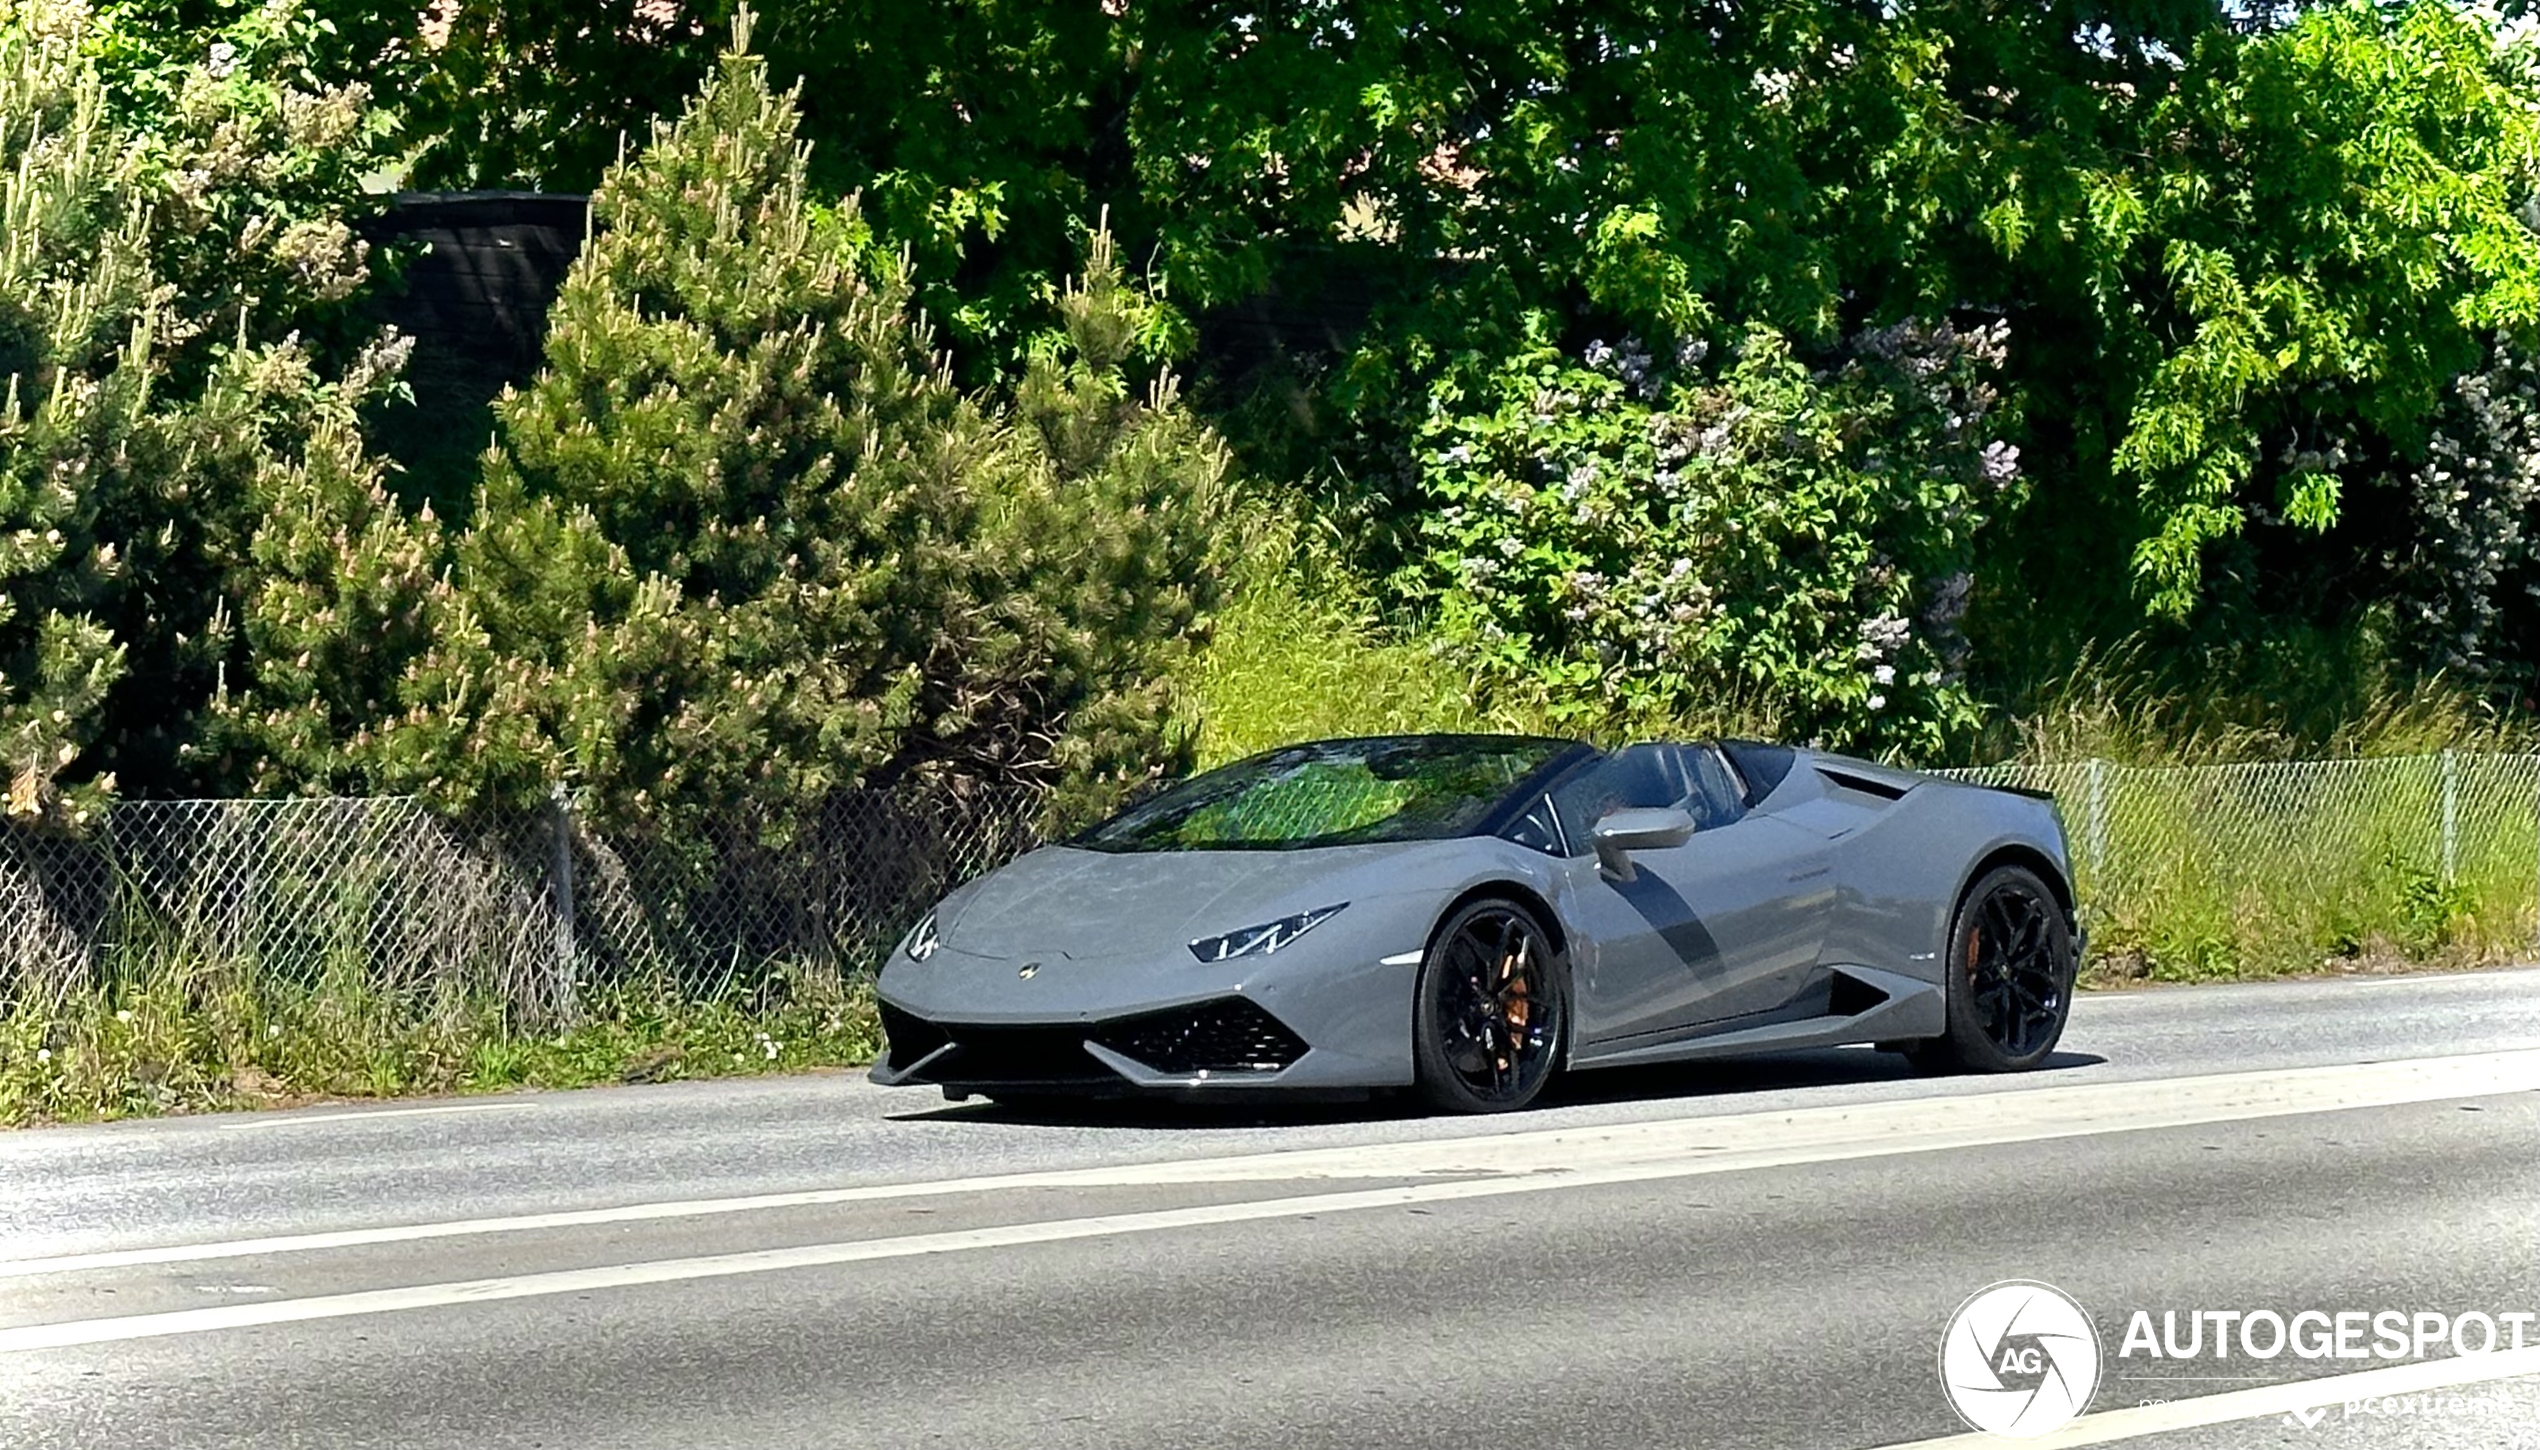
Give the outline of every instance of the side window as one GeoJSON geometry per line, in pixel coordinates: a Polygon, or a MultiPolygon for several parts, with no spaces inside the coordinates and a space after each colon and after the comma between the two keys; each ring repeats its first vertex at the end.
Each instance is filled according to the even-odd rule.
{"type": "Polygon", "coordinates": [[[1619,750],[1557,788],[1552,797],[1574,856],[1591,849],[1590,834],[1596,822],[1621,809],[1687,806],[1689,793],[1675,747],[1642,743],[1619,750]]]}
{"type": "Polygon", "coordinates": [[[1745,813],[1744,790],[1718,751],[1707,745],[1684,746],[1679,752],[1692,788],[1692,796],[1687,808],[1701,830],[1709,830],[1735,823],[1745,813]]]}
{"type": "Polygon", "coordinates": [[[1505,828],[1500,834],[1513,843],[1556,856],[1564,855],[1564,845],[1550,796],[1540,796],[1528,810],[1505,828]]]}

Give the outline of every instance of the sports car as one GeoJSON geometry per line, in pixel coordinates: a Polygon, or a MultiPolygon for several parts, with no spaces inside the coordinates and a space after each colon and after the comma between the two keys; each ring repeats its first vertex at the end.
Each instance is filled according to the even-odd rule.
{"type": "Polygon", "coordinates": [[[899,943],[878,979],[888,1053],[870,1072],[878,1084],[935,1084],[951,1098],[1413,1088],[1441,1109],[1479,1113],[1524,1107],[1560,1072],[1858,1042],[1900,1051],[1928,1069],[1991,1072],[2033,1068],[2051,1053],[2070,1012],[2080,940],[2066,839],[2051,797],[1966,784],[1807,749],[1743,741],[1637,744],[1606,752],[1578,742],[1514,736],[1416,735],[1300,743],[1201,774],[951,892],[899,943]]]}

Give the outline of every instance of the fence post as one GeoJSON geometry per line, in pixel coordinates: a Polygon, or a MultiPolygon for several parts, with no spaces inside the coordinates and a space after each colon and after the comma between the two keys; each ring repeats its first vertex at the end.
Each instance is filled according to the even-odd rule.
{"type": "Polygon", "coordinates": [[[2106,850],[2106,830],[2105,761],[2094,756],[2088,763],[2088,783],[2084,843],[2085,862],[2094,879],[2099,878],[2103,872],[2106,850]]]}
{"type": "Polygon", "coordinates": [[[2440,841],[2441,879],[2446,888],[2454,884],[2457,871],[2457,813],[2458,781],[2457,755],[2455,750],[2446,747],[2441,756],[2441,806],[2440,841]]]}
{"type": "Polygon", "coordinates": [[[550,802],[552,861],[549,884],[555,919],[554,979],[549,997],[558,1023],[571,1023],[578,1015],[577,993],[575,899],[570,796],[560,781],[552,787],[550,802]]]}

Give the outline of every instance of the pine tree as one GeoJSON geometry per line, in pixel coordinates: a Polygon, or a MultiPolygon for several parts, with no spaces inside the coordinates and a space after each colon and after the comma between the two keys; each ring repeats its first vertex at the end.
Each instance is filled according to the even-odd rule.
{"type": "MultiPolygon", "coordinates": [[[[283,510],[260,549],[315,595],[269,591],[262,608],[361,632],[347,648],[377,648],[372,664],[329,677],[278,670],[242,708],[276,749],[344,739],[347,763],[372,783],[428,794],[448,808],[529,804],[562,783],[605,819],[655,825],[699,812],[747,811],[772,828],[842,785],[915,773],[1036,784],[1083,799],[1147,772],[1172,751],[1158,679],[1212,600],[1210,553],[1225,466],[1223,450],[1159,378],[1139,396],[1125,379],[1132,344],[1155,320],[1098,238],[1088,276],[1058,299],[1064,326],[1009,400],[964,395],[910,307],[906,263],[875,252],[851,202],[826,207],[809,196],[794,97],[770,92],[743,15],[734,48],[683,114],[610,172],[593,198],[595,231],[551,311],[544,372],[497,403],[500,430],[467,526],[448,542],[448,588],[436,593],[420,545],[349,482],[330,495],[340,521],[283,510]],[[391,598],[396,618],[429,618],[428,639],[367,628],[391,598]],[[384,670],[397,678],[391,702],[365,693],[384,670]]],[[[251,618],[270,652],[327,658],[324,644],[251,618]]]]}
{"type": "Polygon", "coordinates": [[[1058,300],[1064,328],[1033,357],[1013,399],[1012,420],[1022,463],[993,505],[977,592],[989,603],[985,612],[950,623],[970,625],[960,666],[927,674],[964,692],[926,711],[928,729],[903,747],[903,764],[933,760],[988,779],[1032,779],[1060,791],[1060,815],[1083,817],[1157,771],[1182,763],[1187,743],[1172,737],[1168,680],[1218,600],[1227,459],[1221,440],[1181,405],[1171,376],[1156,375],[1140,396],[1130,384],[1135,346],[1161,325],[1157,306],[1124,281],[1107,232],[1095,233],[1085,273],[1058,300]]]}
{"type": "MultiPolygon", "coordinates": [[[[267,388],[301,399],[305,440],[295,456],[266,454],[255,461],[253,495],[261,516],[241,570],[239,637],[248,674],[235,694],[224,688],[214,702],[212,738],[242,785],[261,793],[358,791],[371,781],[370,760],[399,713],[407,668],[429,648],[453,603],[444,532],[428,506],[409,516],[389,490],[387,465],[364,447],[358,406],[380,374],[393,372],[403,360],[401,348],[377,349],[337,384],[322,384],[296,349],[262,356],[267,388]]],[[[255,384],[216,376],[213,396],[238,396],[255,384]]],[[[245,363],[239,355],[224,362],[225,373],[245,363]]]]}
{"type": "Polygon", "coordinates": [[[97,616],[119,565],[111,542],[98,536],[98,515],[135,451],[150,452],[152,349],[165,325],[165,296],[149,272],[136,157],[105,122],[103,90],[80,54],[82,9],[35,4],[0,8],[0,381],[0,727],[10,816],[84,815],[110,779],[64,795],[60,783],[99,731],[101,703],[124,667],[125,652],[97,616]]]}
{"type": "MultiPolygon", "coordinates": [[[[252,568],[247,552],[265,482],[298,470],[310,445],[360,459],[352,408],[390,380],[402,358],[394,342],[366,344],[338,325],[324,382],[301,326],[333,322],[366,275],[364,254],[339,212],[376,117],[358,87],[315,93],[292,88],[278,52],[259,51],[268,73],[225,81],[202,66],[170,66],[164,107],[136,109],[101,71],[100,55],[121,55],[121,13],[100,16],[81,0],[0,0],[0,753],[6,815],[80,822],[122,781],[143,790],[226,788],[225,762],[199,750],[198,731],[225,672],[244,665],[230,624],[252,568]]],[[[252,24],[281,25],[290,6],[266,6],[252,24]]]]}

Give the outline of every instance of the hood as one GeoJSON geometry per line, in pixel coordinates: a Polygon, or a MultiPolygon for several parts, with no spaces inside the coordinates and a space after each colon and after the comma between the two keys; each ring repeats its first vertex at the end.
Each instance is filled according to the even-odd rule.
{"type": "Polygon", "coordinates": [[[1114,854],[1060,846],[1035,851],[978,881],[941,929],[943,942],[960,951],[993,958],[1057,955],[1074,959],[1152,955],[1210,936],[1352,899],[1351,886],[1365,887],[1361,869],[1420,842],[1286,851],[1199,851],[1114,854]]]}

